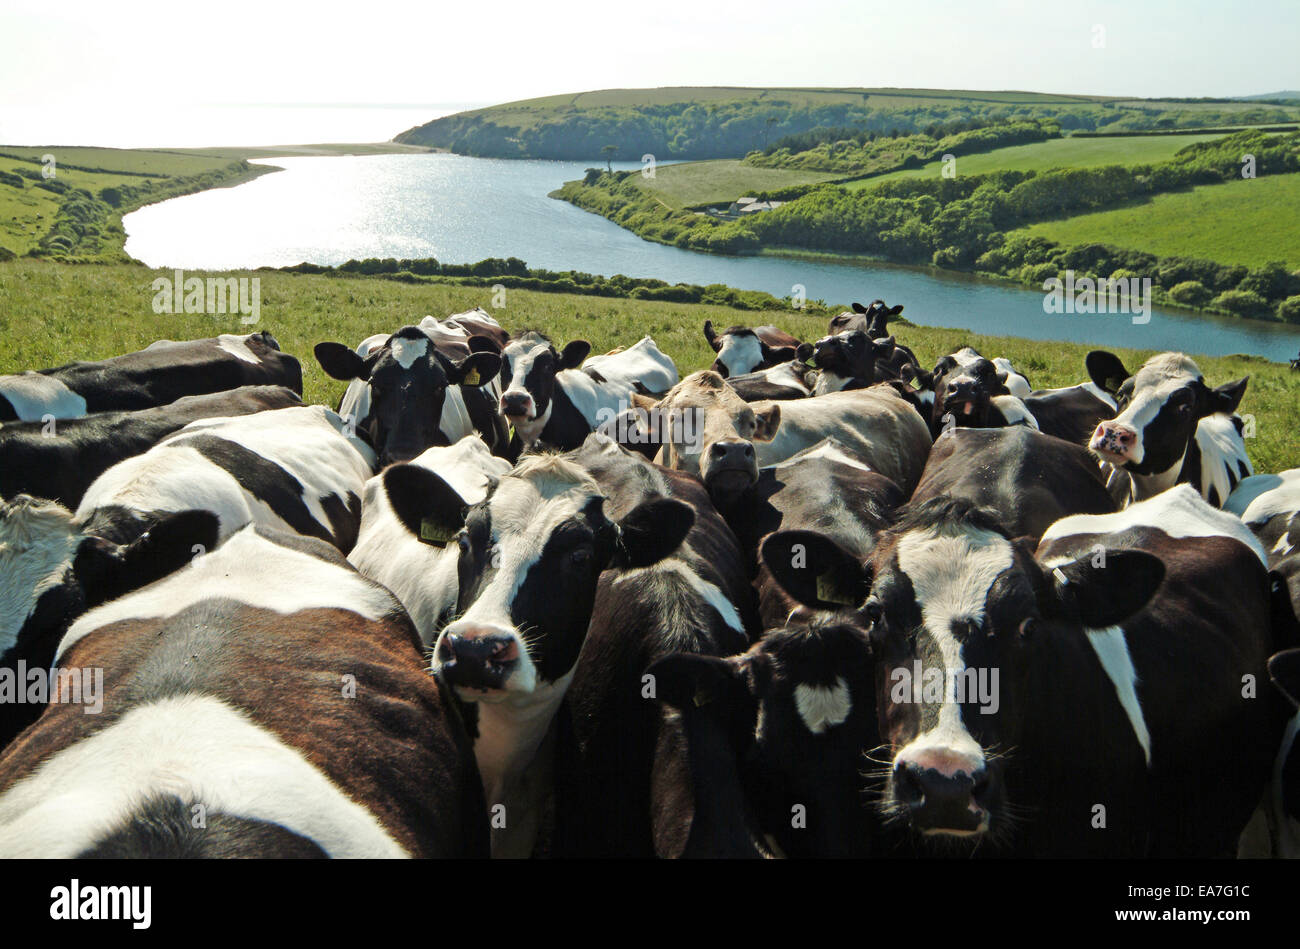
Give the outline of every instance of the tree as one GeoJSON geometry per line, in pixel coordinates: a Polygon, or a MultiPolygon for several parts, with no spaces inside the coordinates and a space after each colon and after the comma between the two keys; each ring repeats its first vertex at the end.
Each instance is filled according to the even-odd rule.
{"type": "Polygon", "coordinates": [[[606,156],[607,164],[607,169],[612,175],[612,157],[617,151],[617,146],[611,144],[610,145],[606,145],[601,149],[602,155],[606,156]]]}

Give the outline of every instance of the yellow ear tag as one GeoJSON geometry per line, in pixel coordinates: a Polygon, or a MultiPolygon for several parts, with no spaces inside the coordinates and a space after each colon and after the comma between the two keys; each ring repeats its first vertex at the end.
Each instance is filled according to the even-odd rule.
{"type": "Polygon", "coordinates": [[[461,384],[464,385],[476,386],[480,384],[480,376],[479,372],[476,368],[470,370],[466,375],[461,384]]]}
{"type": "Polygon", "coordinates": [[[855,606],[854,601],[839,591],[832,573],[828,572],[817,577],[816,590],[818,599],[827,602],[848,606],[855,606]]]}
{"type": "Polygon", "coordinates": [[[443,547],[455,537],[458,532],[427,518],[421,521],[419,537],[421,541],[438,547],[443,547]]]}

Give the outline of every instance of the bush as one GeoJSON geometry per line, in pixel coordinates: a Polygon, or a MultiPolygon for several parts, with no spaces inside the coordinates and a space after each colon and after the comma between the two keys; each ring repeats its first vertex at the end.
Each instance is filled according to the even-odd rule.
{"type": "Polygon", "coordinates": [[[15,252],[1,245],[0,246],[0,262],[4,262],[10,260],[15,259],[17,255],[15,252]]]}
{"type": "Polygon", "coordinates": [[[10,172],[0,171],[0,183],[16,188],[21,189],[25,187],[24,179],[19,175],[10,172]]]}
{"type": "Polygon", "coordinates": [[[1190,280],[1177,284],[1168,291],[1169,296],[1174,302],[1191,307],[1203,307],[1212,297],[1212,292],[1198,281],[1190,280]]]}
{"type": "Polygon", "coordinates": [[[1213,301],[1213,306],[1238,316],[1259,316],[1271,313],[1271,309],[1265,299],[1256,293],[1237,290],[1229,290],[1218,295],[1213,301]]]}
{"type": "Polygon", "coordinates": [[[1282,321],[1293,324],[1300,324],[1300,295],[1295,295],[1287,298],[1280,303],[1277,308],[1277,315],[1282,321]]]}
{"type": "Polygon", "coordinates": [[[1263,267],[1249,271],[1236,286],[1238,290],[1257,294],[1267,300],[1280,300],[1288,295],[1288,286],[1290,282],[1290,275],[1283,262],[1270,262],[1263,267]]]}
{"type": "Polygon", "coordinates": [[[949,246],[935,251],[932,256],[932,261],[936,266],[948,268],[956,268],[962,265],[963,261],[963,250],[954,246],[949,246]]]}

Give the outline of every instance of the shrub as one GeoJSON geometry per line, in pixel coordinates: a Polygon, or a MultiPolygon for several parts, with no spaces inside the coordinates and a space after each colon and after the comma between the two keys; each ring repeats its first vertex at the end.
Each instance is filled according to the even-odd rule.
{"type": "Polygon", "coordinates": [[[960,248],[953,246],[948,246],[935,251],[932,256],[932,261],[936,266],[948,268],[955,268],[960,266],[963,262],[963,252],[960,248]]]}
{"type": "Polygon", "coordinates": [[[16,188],[21,189],[25,187],[24,179],[19,175],[10,172],[0,171],[0,183],[16,188]]]}
{"type": "Polygon", "coordinates": [[[1234,290],[1229,290],[1218,295],[1213,301],[1213,306],[1238,316],[1259,316],[1272,312],[1266,300],[1258,294],[1246,291],[1234,290]]]}
{"type": "Polygon", "coordinates": [[[1255,293],[1267,300],[1276,300],[1287,296],[1290,275],[1283,262],[1271,262],[1260,268],[1251,270],[1237,284],[1237,290],[1255,293]]]}
{"type": "Polygon", "coordinates": [[[4,262],[13,259],[17,256],[15,252],[3,246],[0,246],[0,262],[4,262]]]}
{"type": "Polygon", "coordinates": [[[1179,283],[1168,291],[1169,298],[1177,303],[1192,307],[1202,307],[1213,297],[1211,291],[1198,281],[1190,280],[1179,283]]]}
{"type": "Polygon", "coordinates": [[[1285,322],[1293,324],[1300,324],[1300,295],[1295,295],[1287,298],[1280,303],[1277,308],[1277,316],[1285,322]]]}

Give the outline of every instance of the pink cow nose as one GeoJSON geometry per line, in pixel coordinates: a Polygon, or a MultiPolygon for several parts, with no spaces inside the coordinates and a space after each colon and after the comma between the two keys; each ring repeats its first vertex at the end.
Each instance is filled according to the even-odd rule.
{"type": "Polygon", "coordinates": [[[1130,455],[1137,439],[1137,432],[1130,427],[1121,423],[1111,422],[1102,422],[1095,431],[1089,445],[1091,449],[1124,458],[1130,455]]]}

